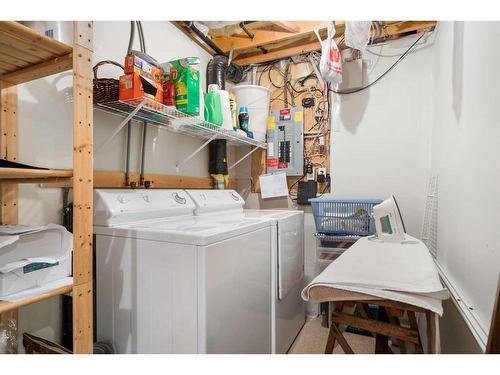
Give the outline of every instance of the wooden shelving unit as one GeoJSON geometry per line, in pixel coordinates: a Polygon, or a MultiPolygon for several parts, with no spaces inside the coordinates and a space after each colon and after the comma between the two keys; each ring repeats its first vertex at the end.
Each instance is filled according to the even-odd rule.
{"type": "Polygon", "coordinates": [[[73,218],[73,285],[55,289],[14,303],[0,302],[0,319],[11,318],[17,319],[17,308],[56,296],[72,292],[73,302],[73,353],[92,353],[93,341],[92,278],[92,227],[93,149],[92,74],[93,23],[85,21],[73,22],[73,47],[40,34],[16,22],[8,21],[0,21],[0,158],[17,162],[18,154],[17,129],[17,94],[16,85],[57,73],[73,69],[73,170],[0,168],[0,218],[2,224],[16,224],[18,220],[18,183],[53,183],[63,181],[72,181],[74,209],[73,218]]]}
{"type": "Polygon", "coordinates": [[[72,290],[72,285],[68,285],[63,287],[57,288],[50,291],[39,294],[38,295],[15,302],[8,302],[0,301],[0,314],[6,312],[34,303],[56,296],[70,293],[72,290]]]}
{"type": "Polygon", "coordinates": [[[41,169],[35,169],[13,168],[0,168],[0,181],[5,184],[6,183],[40,183],[52,181],[63,180],[70,179],[73,175],[73,170],[41,169]]]}

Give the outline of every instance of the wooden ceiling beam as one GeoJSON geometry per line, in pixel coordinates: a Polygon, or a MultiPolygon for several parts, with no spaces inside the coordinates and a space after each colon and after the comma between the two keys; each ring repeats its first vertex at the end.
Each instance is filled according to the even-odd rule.
{"type": "Polygon", "coordinates": [[[264,54],[258,51],[250,54],[239,55],[233,60],[236,64],[243,65],[255,64],[287,57],[298,55],[315,51],[321,48],[319,41],[315,41],[304,44],[305,43],[299,42],[293,43],[287,47],[275,50],[272,50],[264,54]]]}
{"type": "Polygon", "coordinates": [[[171,23],[187,36],[197,44],[203,49],[209,53],[209,54],[214,55],[215,51],[214,51],[204,42],[192,32],[189,29],[184,23],[183,21],[171,21],[171,23]]]}
{"type": "Polygon", "coordinates": [[[231,37],[213,37],[212,40],[225,52],[229,52],[233,47],[235,52],[239,52],[250,48],[265,47],[266,44],[280,42],[292,39],[300,39],[313,33],[315,28],[325,28],[327,24],[327,21],[290,21],[290,26],[294,26],[298,31],[293,33],[286,31],[279,31],[264,29],[251,29],[254,35],[254,39],[246,38],[242,38],[241,36],[231,37]]]}
{"type": "Polygon", "coordinates": [[[293,22],[287,21],[270,21],[271,25],[273,25],[277,28],[282,30],[282,31],[291,33],[295,33],[299,32],[299,27],[295,24],[293,22]]]}
{"type": "MultiPolygon", "coordinates": [[[[293,38],[284,43],[279,42],[272,45],[265,45],[264,48],[268,49],[267,53],[263,53],[259,50],[254,48],[246,51],[240,51],[234,59],[234,62],[241,65],[246,65],[259,63],[289,57],[314,51],[320,50],[321,46],[315,35],[313,37],[307,34],[302,38],[297,40],[293,38]]],[[[436,21],[410,21],[406,22],[396,22],[385,25],[382,29],[382,37],[388,37],[395,36],[412,32],[420,32],[435,27],[437,23],[436,21]]],[[[340,38],[344,33],[344,23],[336,27],[335,38],[340,38]]],[[[324,38],[326,34],[326,28],[320,29],[320,33],[324,38]]],[[[339,45],[340,48],[346,48],[343,40],[339,45]]],[[[372,30],[372,35],[374,36],[375,30],[372,30]]]]}

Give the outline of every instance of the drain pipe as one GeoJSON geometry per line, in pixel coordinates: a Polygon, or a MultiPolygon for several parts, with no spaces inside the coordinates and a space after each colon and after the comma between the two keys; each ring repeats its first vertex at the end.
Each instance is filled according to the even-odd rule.
{"type": "Polygon", "coordinates": [[[189,28],[213,50],[219,55],[223,55],[226,56],[226,54],[208,37],[196,27],[193,21],[184,21],[184,24],[189,28]]]}

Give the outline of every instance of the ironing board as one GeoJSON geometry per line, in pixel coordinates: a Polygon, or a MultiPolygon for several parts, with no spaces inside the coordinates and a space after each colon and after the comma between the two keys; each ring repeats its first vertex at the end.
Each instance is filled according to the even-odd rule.
{"type": "Polygon", "coordinates": [[[407,353],[407,343],[413,343],[416,353],[424,353],[421,337],[418,330],[416,313],[423,313],[426,317],[427,345],[427,354],[440,354],[439,323],[439,316],[435,312],[421,307],[362,293],[324,286],[312,286],[309,291],[310,300],[316,303],[329,302],[329,333],[325,349],[325,354],[331,354],[337,341],[346,354],[355,354],[343,335],[343,326],[348,326],[360,328],[370,332],[376,341],[375,348],[375,353],[380,354],[393,352],[387,343],[390,336],[398,339],[398,346],[402,354],[407,353]],[[379,319],[374,319],[367,304],[379,305],[379,319]],[[405,327],[401,325],[401,320],[406,313],[411,327],[405,327]],[[361,313],[361,317],[354,316],[355,306],[361,313]]]}
{"type": "Polygon", "coordinates": [[[406,353],[406,343],[412,343],[416,353],[424,353],[417,323],[417,313],[425,314],[427,323],[427,353],[436,353],[440,351],[438,333],[438,316],[442,315],[442,300],[449,298],[449,293],[442,285],[433,259],[425,245],[417,239],[407,235],[407,240],[403,243],[388,243],[379,241],[370,236],[359,240],[331,264],[302,291],[303,299],[318,303],[330,302],[330,330],[325,353],[331,353],[337,340],[345,353],[354,353],[342,334],[342,327],[349,326],[360,328],[370,332],[376,339],[376,353],[387,353],[391,351],[388,342],[389,337],[396,338],[401,352],[406,353]],[[374,319],[368,304],[378,305],[378,319],[374,319]],[[355,307],[361,316],[354,316],[355,307]],[[406,320],[409,325],[402,325],[406,320]]]}

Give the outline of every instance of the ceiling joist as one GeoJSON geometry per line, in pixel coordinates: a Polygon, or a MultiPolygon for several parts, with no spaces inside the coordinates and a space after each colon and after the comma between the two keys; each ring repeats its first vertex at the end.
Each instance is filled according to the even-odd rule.
{"type": "MultiPolygon", "coordinates": [[[[326,37],[328,21],[246,21],[243,26],[246,30],[239,24],[231,25],[219,30],[211,30],[208,35],[211,41],[225,53],[233,52],[233,62],[242,65],[246,65],[264,62],[319,50],[321,46],[314,31],[318,29],[322,38],[326,37]]],[[[399,37],[432,29],[436,26],[437,21],[378,21],[379,28],[372,27],[371,33],[375,42],[399,38],[399,37]]],[[[202,39],[197,36],[182,21],[173,23],[211,54],[215,53],[202,39]]],[[[335,21],[336,33],[334,37],[341,40],[345,30],[345,21],[335,21]]],[[[339,48],[346,48],[342,41],[339,48]]]]}

